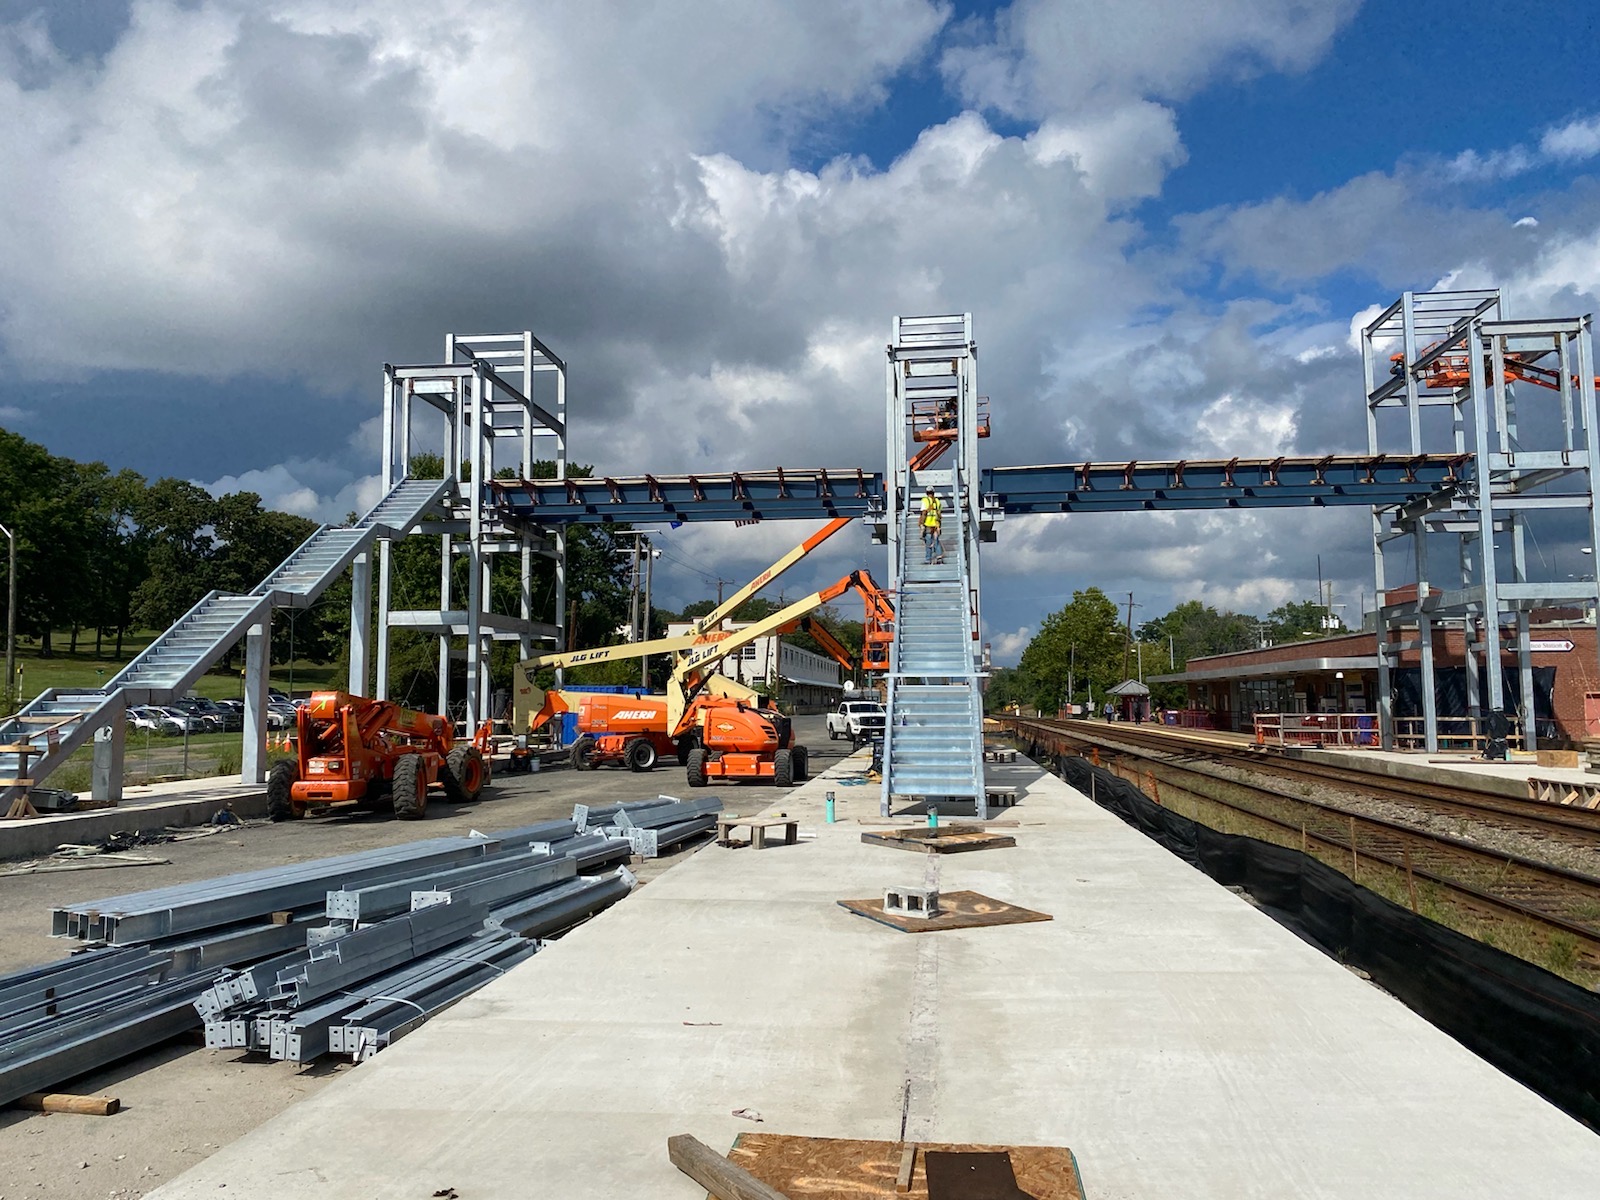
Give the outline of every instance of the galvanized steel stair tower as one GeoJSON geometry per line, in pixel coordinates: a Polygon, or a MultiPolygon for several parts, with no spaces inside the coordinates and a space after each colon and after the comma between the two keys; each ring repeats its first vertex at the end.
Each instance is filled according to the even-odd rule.
{"type": "Polygon", "coordinates": [[[893,591],[897,594],[897,622],[886,685],[886,721],[881,811],[889,816],[896,800],[922,800],[931,806],[950,801],[972,802],[980,819],[988,816],[983,776],[978,547],[981,528],[977,454],[979,405],[971,314],[896,318],[887,352],[887,437],[886,526],[893,591]],[[931,487],[942,505],[944,564],[927,564],[918,528],[923,494],[931,487]],[[940,437],[954,442],[942,468],[913,470],[910,462],[917,446],[940,437]]]}

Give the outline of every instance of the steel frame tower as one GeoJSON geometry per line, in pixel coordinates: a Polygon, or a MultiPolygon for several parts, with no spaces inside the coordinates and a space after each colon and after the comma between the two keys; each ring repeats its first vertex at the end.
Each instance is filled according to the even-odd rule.
{"type": "MultiPolygon", "coordinates": [[[[452,638],[464,637],[467,674],[465,713],[469,732],[491,713],[490,652],[495,641],[516,641],[522,658],[531,657],[536,643],[564,644],[566,629],[566,531],[509,519],[493,501],[489,481],[498,466],[512,466],[524,480],[532,475],[536,438],[552,438],[557,481],[567,474],[566,365],[528,330],[517,334],[446,335],[444,364],[383,367],[383,483],[386,491],[405,476],[418,443],[417,401],[443,416],[441,447],[447,476],[457,479],[447,519],[415,530],[441,538],[441,571],[438,609],[402,610],[393,608],[391,542],[379,540],[375,695],[388,696],[390,630],[404,627],[438,636],[438,713],[449,714],[452,638]],[[520,585],[516,615],[493,612],[490,584],[495,555],[518,555],[520,585]],[[535,620],[532,580],[535,553],[554,558],[556,621],[535,620]],[[456,560],[467,562],[465,596],[453,577],[456,560]],[[496,447],[509,438],[514,460],[502,462],[496,447]],[[552,393],[548,408],[532,397],[545,391],[552,393]]],[[[351,623],[351,690],[364,693],[371,633],[364,615],[370,612],[370,565],[363,555],[354,572],[356,604],[364,619],[351,623]]]]}
{"type": "Polygon", "coordinates": [[[1426,498],[1372,509],[1377,617],[1380,734],[1384,749],[1395,746],[1393,669],[1402,652],[1419,650],[1426,750],[1435,752],[1439,744],[1433,629],[1457,621],[1465,630],[1468,705],[1474,736],[1481,730],[1480,686],[1485,685],[1489,711],[1504,711],[1503,650],[1516,654],[1524,747],[1537,746],[1529,636],[1530,611],[1539,606],[1600,604],[1600,582],[1529,579],[1526,542],[1530,517],[1544,510],[1581,510],[1590,554],[1600,545],[1600,516],[1595,509],[1595,471],[1600,468],[1600,420],[1597,416],[1590,317],[1531,320],[1502,320],[1499,289],[1406,293],[1362,331],[1369,450],[1376,456],[1393,415],[1404,419],[1403,445],[1415,457],[1442,439],[1447,419],[1450,450],[1473,466],[1465,479],[1426,498]],[[1397,542],[1409,550],[1415,568],[1416,594],[1390,602],[1384,548],[1397,542]],[[1442,566],[1433,550],[1441,535],[1455,538],[1453,562],[1442,566]],[[1418,634],[1409,642],[1401,631],[1414,620],[1418,634]],[[1487,678],[1480,682],[1476,653],[1481,650],[1487,678]],[[1502,646],[1503,629],[1513,634],[1511,646],[1502,646]]]}

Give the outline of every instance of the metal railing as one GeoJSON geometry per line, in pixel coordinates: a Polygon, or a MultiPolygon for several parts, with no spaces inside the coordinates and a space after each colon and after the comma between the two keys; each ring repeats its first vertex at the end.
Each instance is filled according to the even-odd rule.
{"type": "MultiPolygon", "coordinates": [[[[1365,713],[1258,713],[1253,717],[1255,738],[1257,745],[1379,748],[1378,716],[1365,713]]],[[[1436,717],[1439,750],[1484,752],[1488,738],[1483,719],[1468,716],[1454,717],[1436,717]]],[[[1425,721],[1420,717],[1404,717],[1395,719],[1395,749],[1409,751],[1426,750],[1425,721]]],[[[1507,734],[1507,748],[1521,749],[1523,745],[1521,726],[1514,724],[1507,734]]]]}

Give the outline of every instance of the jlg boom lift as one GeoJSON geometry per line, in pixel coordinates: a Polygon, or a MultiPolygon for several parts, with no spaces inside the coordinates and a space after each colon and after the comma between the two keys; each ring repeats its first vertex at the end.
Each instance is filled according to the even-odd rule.
{"type": "MultiPolygon", "coordinates": [[[[774,778],[791,782],[805,777],[806,752],[792,744],[787,717],[763,705],[753,689],[714,672],[715,663],[759,638],[805,627],[842,665],[853,665],[848,650],[809,614],[852,589],[862,594],[867,620],[864,660],[880,671],[886,664],[886,647],[892,636],[893,605],[865,571],[858,571],[744,629],[717,631],[718,636],[694,635],[606,648],[609,657],[636,657],[681,648],[674,643],[693,641],[693,646],[677,663],[666,697],[629,697],[527,689],[527,703],[537,699],[540,707],[529,716],[528,727],[535,730],[559,711],[579,711],[582,735],[574,745],[573,763],[581,768],[602,761],[623,761],[634,770],[647,770],[664,754],[676,754],[696,786],[710,778],[774,778]],[[713,710],[721,719],[708,726],[713,710]]],[[[544,656],[518,665],[526,682],[538,667],[566,665],[580,652],[544,656]]]]}

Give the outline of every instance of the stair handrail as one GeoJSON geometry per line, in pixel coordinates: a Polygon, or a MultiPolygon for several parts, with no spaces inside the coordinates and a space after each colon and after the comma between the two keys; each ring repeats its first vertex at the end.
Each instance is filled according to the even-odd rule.
{"type": "Polygon", "coordinates": [[[189,610],[175,621],[122,669],[100,690],[107,694],[123,686],[121,681],[149,658],[153,657],[163,642],[189,620],[197,615],[200,610],[214,599],[226,596],[233,597],[238,594],[222,592],[219,588],[208,592],[189,610]]]}
{"type": "Polygon", "coordinates": [[[294,561],[308,550],[314,542],[333,527],[325,524],[320,526],[294,549],[285,560],[267,574],[247,595],[252,596],[264,596],[277,589],[270,587],[271,582],[287,569],[294,561]]]}

